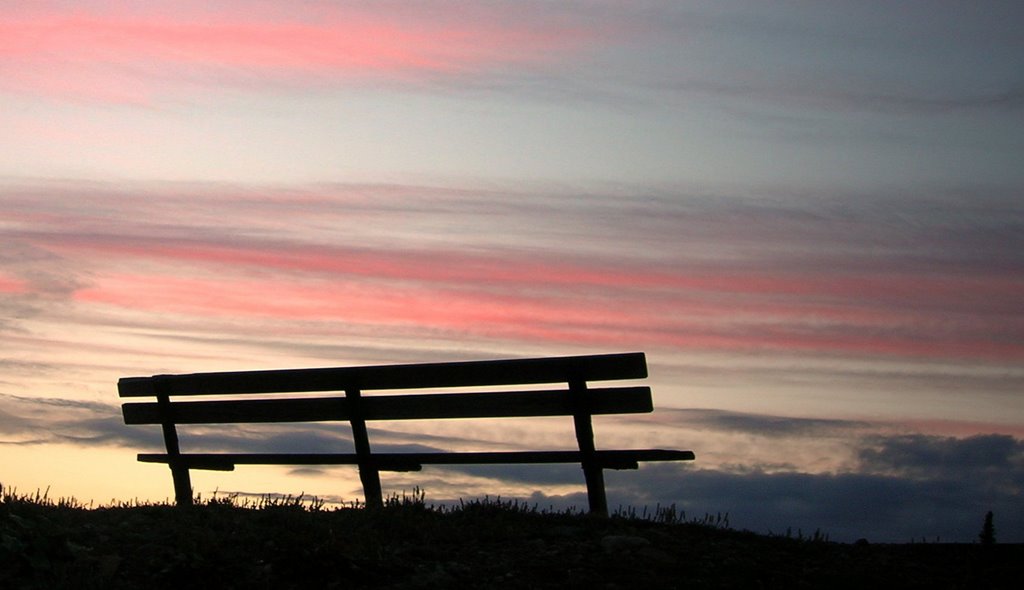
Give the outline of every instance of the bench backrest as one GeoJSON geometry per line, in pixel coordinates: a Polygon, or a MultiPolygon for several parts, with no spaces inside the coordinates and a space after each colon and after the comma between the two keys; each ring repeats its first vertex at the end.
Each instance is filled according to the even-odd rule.
{"type": "Polygon", "coordinates": [[[653,408],[649,386],[588,388],[587,382],[643,378],[648,375],[644,353],[382,366],[187,374],[121,378],[118,384],[120,397],[158,397],[158,402],[125,403],[122,407],[125,424],[186,424],[330,421],[509,417],[615,414],[652,412],[653,408]],[[193,397],[207,395],[227,396],[235,394],[286,394],[286,398],[169,402],[172,396],[193,397]],[[543,384],[564,383],[567,388],[554,390],[464,392],[464,388],[543,384]],[[461,388],[459,393],[380,394],[363,397],[358,394],[376,390],[461,388]],[[294,394],[335,391],[347,393],[347,397],[301,397],[294,394]]]}

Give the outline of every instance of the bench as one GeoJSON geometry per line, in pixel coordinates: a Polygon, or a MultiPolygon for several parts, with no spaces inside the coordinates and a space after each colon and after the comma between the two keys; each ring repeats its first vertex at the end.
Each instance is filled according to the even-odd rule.
{"type": "Polygon", "coordinates": [[[123,403],[122,412],[126,425],[161,425],[167,452],[138,454],[138,461],[167,464],[171,470],[176,502],[180,507],[193,504],[189,469],[232,471],[239,464],[286,465],[357,465],[367,508],[383,506],[379,471],[418,471],[425,465],[580,463],[586,483],[590,513],[607,515],[603,469],[636,469],[640,461],[683,461],[695,459],[691,451],[652,449],[596,450],[591,417],[595,415],[642,413],[654,411],[649,386],[591,387],[590,382],[646,378],[648,372],[643,352],[602,355],[401,365],[162,375],[120,378],[118,388],[120,398],[155,398],[155,401],[123,403]],[[579,449],[487,452],[428,452],[372,453],[366,423],[377,420],[422,420],[539,416],[572,416],[579,449]],[[305,422],[344,421],[351,424],[355,453],[182,453],[176,425],[305,422]],[[488,387],[534,386],[557,383],[559,388],[503,391],[472,389],[488,387]],[[364,394],[377,390],[411,390],[428,388],[444,392],[364,394]],[[219,396],[216,400],[190,401],[198,396],[219,396]]]}

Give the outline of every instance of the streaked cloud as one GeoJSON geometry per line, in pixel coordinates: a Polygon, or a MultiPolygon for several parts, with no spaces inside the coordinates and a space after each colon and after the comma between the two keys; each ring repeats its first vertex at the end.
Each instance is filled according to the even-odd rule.
{"type": "Polygon", "coordinates": [[[63,188],[8,188],[1,197],[7,206],[8,250],[36,253],[11,259],[5,272],[30,299],[45,295],[65,304],[148,313],[344,323],[388,330],[398,328],[482,337],[631,347],[635,343],[693,350],[768,350],[938,358],[957,356],[1004,361],[1022,356],[1017,302],[1024,293],[1024,282],[1003,272],[1024,264],[1007,250],[999,232],[990,239],[977,234],[983,227],[1017,227],[1024,216],[1009,202],[973,222],[916,214],[924,202],[892,202],[889,222],[881,218],[880,204],[849,201],[819,204],[791,197],[767,211],[763,202],[725,196],[712,200],[682,193],[668,201],[635,195],[479,192],[456,186],[446,198],[438,188],[337,186],[321,189],[300,187],[259,193],[225,187],[148,188],[126,193],[99,186],[89,192],[89,211],[69,203],[76,195],[63,188]],[[514,242],[521,230],[538,224],[551,228],[538,244],[514,242]],[[963,256],[993,259],[990,253],[1004,257],[992,270],[973,266],[963,256]],[[637,235],[651,248],[625,248],[637,235]],[[575,209],[580,198],[593,202],[583,213],[575,209]],[[183,206],[173,221],[160,212],[183,206]],[[310,233],[292,230],[312,224],[321,229],[310,233]],[[380,235],[367,232],[368,222],[385,230],[380,235]],[[803,215],[814,223],[795,223],[803,215]],[[453,229],[440,235],[432,227],[453,229]],[[936,244],[935,230],[946,232],[936,244]]]}
{"type": "Polygon", "coordinates": [[[0,24],[0,72],[4,73],[0,89],[49,97],[147,104],[162,101],[186,88],[268,86],[313,88],[349,83],[400,83],[418,85],[437,78],[543,63],[562,52],[573,52],[595,41],[599,31],[557,18],[545,19],[499,18],[515,14],[508,6],[470,7],[455,14],[410,7],[366,6],[342,3],[303,6],[301,10],[282,11],[266,5],[233,6],[245,14],[231,12],[229,4],[183,3],[179,10],[134,5],[119,11],[101,5],[85,3],[73,11],[45,5],[14,12],[0,24]]]}
{"type": "Polygon", "coordinates": [[[714,430],[727,432],[752,434],[769,438],[797,436],[803,437],[826,436],[833,436],[841,432],[850,432],[870,428],[877,428],[879,424],[866,421],[777,416],[704,409],[659,409],[657,421],[683,428],[702,430],[714,430]]]}
{"type": "Polygon", "coordinates": [[[322,91],[344,85],[401,86],[431,91],[441,87],[526,93],[553,99],[598,100],[633,107],[653,101],[730,101],[734,107],[763,109],[767,104],[832,112],[865,112],[929,115],[977,111],[1017,111],[1024,103],[1020,78],[997,85],[987,70],[999,73],[1013,64],[1006,51],[1020,47],[1004,29],[1008,17],[986,19],[993,45],[988,66],[972,70],[955,58],[956,47],[977,49],[979,31],[964,35],[964,21],[949,20],[941,9],[938,18],[894,28],[874,13],[844,8],[850,19],[865,25],[864,38],[849,35],[829,17],[836,7],[805,9],[804,22],[787,22],[786,11],[765,11],[758,5],[742,10],[698,3],[649,2],[642,11],[605,3],[590,7],[533,2],[493,2],[484,4],[440,1],[408,5],[400,3],[308,3],[285,10],[267,3],[183,2],[175,8],[135,3],[114,8],[98,2],[82,2],[73,12],[55,3],[38,3],[12,11],[0,26],[0,69],[4,74],[1,90],[53,98],[148,105],[212,88],[322,91]],[[926,66],[913,56],[913,42],[953,53],[947,67],[977,79],[971,89],[938,82],[926,69],[919,78],[892,79],[879,74],[872,60],[900,49],[907,67],[926,66]],[[816,48],[791,64],[774,63],[761,48],[782,44],[816,48]],[[593,67],[594,57],[617,53],[615,69],[593,67]],[[836,47],[847,47],[848,53],[837,60],[836,47]],[[756,65],[737,76],[743,62],[756,65]]]}

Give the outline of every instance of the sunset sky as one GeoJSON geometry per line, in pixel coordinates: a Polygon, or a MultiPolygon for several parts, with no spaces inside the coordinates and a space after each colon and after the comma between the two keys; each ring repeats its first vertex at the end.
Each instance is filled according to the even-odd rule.
{"type": "MultiPolygon", "coordinates": [[[[907,0],[564,2],[356,2],[324,1],[0,2],[0,485],[89,501],[164,500],[173,494],[166,467],[135,462],[135,453],[162,449],[159,428],[124,426],[115,387],[118,377],[167,373],[356,365],[645,351],[655,403],[654,414],[596,420],[597,446],[689,449],[698,460],[607,474],[610,506],[676,505],[690,516],[728,512],[731,526],[763,532],[821,531],[840,541],[973,541],[991,509],[1000,541],[1024,541],[1024,37],[1024,6],[1016,1],[907,0]]],[[[384,493],[424,488],[429,502],[498,494],[556,507],[586,504],[580,469],[573,467],[467,467],[383,475],[384,493]]],[[[571,419],[374,424],[370,435],[376,449],[571,449],[571,419]]],[[[355,469],[244,467],[233,473],[195,472],[197,493],[305,493],[344,503],[362,497],[355,469]]],[[[186,450],[344,451],[352,447],[345,424],[225,428],[185,431],[186,450]]]]}

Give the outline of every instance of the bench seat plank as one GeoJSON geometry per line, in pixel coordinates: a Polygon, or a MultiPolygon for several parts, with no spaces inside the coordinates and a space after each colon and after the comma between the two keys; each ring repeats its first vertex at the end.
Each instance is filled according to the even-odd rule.
{"type": "MultiPolygon", "coordinates": [[[[527,451],[384,453],[372,455],[371,462],[377,469],[385,471],[419,471],[422,465],[531,464],[580,463],[582,455],[578,450],[565,451],[527,451]]],[[[180,455],[173,459],[192,469],[223,470],[233,470],[234,465],[357,465],[360,459],[355,453],[219,453],[215,454],[189,453],[180,455]]],[[[598,450],[595,455],[602,468],[613,469],[636,469],[639,461],[681,461],[694,459],[694,452],[659,449],[635,449],[631,450],[598,450]]],[[[166,454],[138,454],[139,462],[158,463],[168,463],[173,460],[166,454]]]]}

